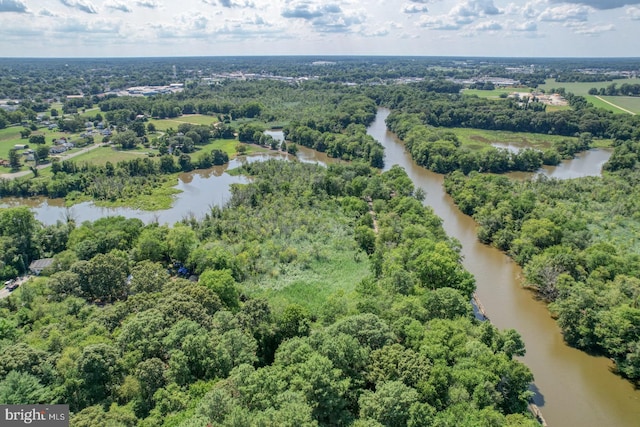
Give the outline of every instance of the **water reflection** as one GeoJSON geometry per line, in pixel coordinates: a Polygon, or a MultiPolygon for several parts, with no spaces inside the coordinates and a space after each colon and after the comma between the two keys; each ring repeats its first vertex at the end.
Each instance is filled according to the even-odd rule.
{"type": "Polygon", "coordinates": [[[70,207],[65,207],[63,199],[49,199],[41,197],[37,198],[23,199],[10,198],[2,200],[2,207],[21,206],[30,206],[37,219],[45,224],[51,224],[71,218],[77,222],[92,221],[108,216],[123,216],[127,218],[138,218],[146,223],[157,222],[163,224],[172,224],[188,217],[202,218],[213,206],[224,206],[231,197],[231,184],[247,183],[248,179],[243,176],[235,176],[228,174],[227,170],[239,167],[246,162],[263,161],[270,156],[261,154],[256,156],[247,156],[232,160],[229,164],[215,167],[209,169],[180,174],[175,188],[182,192],[174,196],[174,203],[170,209],[157,211],[148,211],[123,207],[119,208],[108,208],[96,206],[93,202],[86,202],[74,205],[70,207]]]}

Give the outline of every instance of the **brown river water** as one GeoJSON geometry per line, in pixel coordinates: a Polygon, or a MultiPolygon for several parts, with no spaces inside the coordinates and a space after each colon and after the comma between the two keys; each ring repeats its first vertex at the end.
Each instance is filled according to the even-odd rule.
{"type": "MultiPolygon", "coordinates": [[[[548,424],[553,427],[568,427],[640,426],[640,391],[635,390],[631,384],[611,372],[612,364],[607,358],[591,356],[565,345],[560,331],[544,304],[536,300],[534,295],[521,287],[521,269],[499,250],[482,244],[476,239],[476,224],[473,219],[461,213],[443,189],[443,176],[429,171],[415,164],[401,142],[387,131],[384,120],[389,114],[388,110],[380,109],[375,121],[367,131],[385,146],[385,170],[396,164],[404,168],[417,187],[421,187],[426,193],[425,203],[433,208],[436,214],[443,219],[443,225],[447,233],[461,242],[465,266],[476,278],[478,295],[491,321],[501,329],[514,328],[521,334],[526,345],[527,353],[522,359],[531,369],[535,377],[536,404],[540,407],[548,424]]],[[[247,182],[247,178],[229,175],[225,170],[237,167],[247,161],[259,161],[274,157],[290,158],[283,153],[236,159],[224,166],[180,175],[177,188],[183,191],[177,195],[173,207],[166,211],[148,212],[125,208],[111,209],[97,207],[91,203],[83,203],[66,209],[61,200],[36,199],[2,200],[4,206],[27,205],[32,207],[38,220],[49,225],[70,215],[78,222],[116,215],[169,224],[191,216],[202,218],[211,206],[223,206],[231,197],[230,184],[247,182]]],[[[611,154],[603,150],[592,150],[554,168],[544,168],[540,173],[561,179],[600,174],[601,167],[611,154]]],[[[297,156],[300,161],[325,164],[336,161],[321,153],[301,147],[297,156]]],[[[281,132],[268,132],[278,139],[282,137],[281,132]]]]}
{"type": "MultiPolygon", "coordinates": [[[[501,329],[514,328],[520,333],[526,345],[527,354],[522,359],[531,369],[535,378],[536,402],[550,427],[602,427],[606,426],[627,427],[640,427],[640,391],[634,389],[632,385],[611,372],[612,364],[607,358],[590,356],[565,344],[560,330],[542,302],[536,300],[534,295],[521,286],[522,269],[507,256],[495,248],[481,244],[476,237],[476,222],[461,212],[442,188],[443,176],[429,171],[417,165],[405,150],[403,144],[391,133],[387,131],[384,121],[390,111],[381,109],[374,123],[370,127],[368,132],[385,146],[385,170],[396,164],[404,168],[416,186],[422,188],[426,193],[425,204],[431,206],[437,215],[443,219],[443,226],[447,233],[461,242],[464,266],[476,277],[478,295],[492,323],[501,329]]],[[[566,162],[554,169],[548,169],[542,172],[561,179],[587,175],[599,175],[601,166],[609,155],[598,150],[582,154],[576,161],[566,162]]]]}

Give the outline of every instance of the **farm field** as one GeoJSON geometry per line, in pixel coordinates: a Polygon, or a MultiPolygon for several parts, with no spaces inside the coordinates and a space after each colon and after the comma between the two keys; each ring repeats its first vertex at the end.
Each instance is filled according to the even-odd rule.
{"type": "Polygon", "coordinates": [[[601,98],[618,106],[619,106],[636,114],[640,114],[640,97],[620,96],[602,96],[601,98]]]}
{"type": "Polygon", "coordinates": [[[605,88],[614,82],[619,87],[622,83],[635,84],[640,84],[640,79],[625,79],[601,82],[558,82],[554,79],[548,79],[544,85],[540,85],[539,88],[547,91],[553,88],[563,87],[567,92],[571,92],[575,94],[584,96],[588,94],[589,89],[594,88],[605,88]]]}
{"type": "Polygon", "coordinates": [[[548,91],[553,88],[563,87],[568,92],[583,96],[596,107],[605,109],[613,112],[617,114],[628,114],[624,109],[628,110],[637,114],[640,114],[640,98],[616,96],[601,96],[600,99],[593,95],[589,95],[588,91],[592,88],[605,88],[613,83],[619,86],[624,83],[633,84],[640,84],[640,79],[627,79],[602,82],[556,82],[555,79],[548,79],[544,85],[540,85],[539,88],[548,91]],[[621,109],[602,101],[602,98],[610,103],[623,108],[621,109]]]}

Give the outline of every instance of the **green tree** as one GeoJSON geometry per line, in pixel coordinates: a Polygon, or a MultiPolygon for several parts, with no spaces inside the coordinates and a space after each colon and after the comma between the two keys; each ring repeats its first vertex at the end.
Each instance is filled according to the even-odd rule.
{"type": "Polygon", "coordinates": [[[131,271],[131,278],[129,284],[129,289],[130,293],[149,292],[147,293],[159,292],[165,284],[169,282],[170,277],[166,270],[161,264],[146,260],[139,263],[134,266],[131,271]]]}
{"type": "Polygon", "coordinates": [[[10,149],[8,155],[9,164],[11,169],[14,170],[18,170],[21,166],[22,164],[20,160],[20,155],[16,149],[10,149]]]}
{"type": "Polygon", "coordinates": [[[84,297],[90,300],[98,300],[112,302],[125,297],[127,292],[127,277],[129,273],[128,261],[119,254],[113,252],[106,254],[98,254],[88,262],[84,261],[77,262],[71,267],[71,271],[78,275],[84,297]]]}
{"type": "Polygon", "coordinates": [[[82,384],[82,391],[85,403],[89,405],[102,402],[107,398],[119,382],[119,370],[117,365],[118,353],[114,347],[108,344],[101,343],[90,345],[84,348],[80,357],[77,362],[77,368],[82,384]]]}
{"type": "Polygon", "coordinates": [[[132,130],[126,130],[128,131],[119,132],[112,136],[111,141],[115,144],[121,146],[122,149],[131,149],[135,148],[138,143],[138,137],[136,133],[132,130]]]}
{"type": "Polygon", "coordinates": [[[410,410],[412,405],[418,402],[419,396],[416,390],[398,381],[390,381],[380,385],[374,393],[370,392],[366,392],[359,398],[360,414],[361,418],[370,418],[375,420],[386,426],[400,426],[407,425],[410,415],[410,410]]]}
{"type": "Polygon", "coordinates": [[[29,143],[32,144],[45,144],[45,136],[41,134],[37,135],[31,135],[29,138],[29,143]]]}
{"type": "Polygon", "coordinates": [[[35,157],[38,163],[39,162],[45,162],[49,156],[49,147],[43,145],[39,145],[36,149],[35,157]]]}
{"type": "Polygon", "coordinates": [[[45,404],[51,401],[53,394],[49,389],[42,385],[39,379],[33,375],[25,372],[11,371],[0,383],[0,403],[9,405],[32,404],[45,404]]]}
{"type": "Polygon", "coordinates": [[[225,269],[223,270],[205,270],[200,276],[199,283],[216,293],[220,298],[220,299],[229,309],[236,310],[239,306],[239,294],[236,283],[230,270],[225,269]]]}
{"type": "Polygon", "coordinates": [[[196,247],[198,240],[195,232],[189,226],[177,224],[172,228],[171,228],[167,234],[166,241],[167,239],[168,252],[171,259],[182,263],[186,262],[192,250],[196,247]]]}

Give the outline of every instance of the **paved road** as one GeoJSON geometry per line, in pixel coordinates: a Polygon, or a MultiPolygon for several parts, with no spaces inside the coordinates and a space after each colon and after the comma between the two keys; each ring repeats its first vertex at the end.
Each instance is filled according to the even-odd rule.
{"type": "MultiPolygon", "coordinates": [[[[28,275],[27,276],[17,277],[16,281],[20,287],[21,286],[28,281],[31,277],[32,276],[28,275]]],[[[7,298],[10,294],[11,296],[12,291],[10,291],[5,287],[3,287],[0,291],[0,299],[7,298]]]]}
{"type": "MultiPolygon", "coordinates": [[[[59,156],[61,160],[67,160],[80,155],[86,153],[103,145],[102,143],[97,143],[92,145],[85,147],[80,150],[64,155],[59,156]]],[[[0,174],[0,178],[5,179],[13,179],[21,177],[26,176],[33,172],[30,170],[16,172],[4,174],[0,174]]],[[[38,164],[37,169],[43,169],[51,166],[51,162],[48,163],[39,165],[38,164]]]]}

